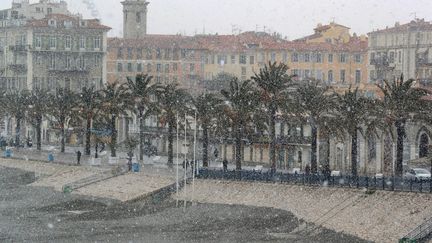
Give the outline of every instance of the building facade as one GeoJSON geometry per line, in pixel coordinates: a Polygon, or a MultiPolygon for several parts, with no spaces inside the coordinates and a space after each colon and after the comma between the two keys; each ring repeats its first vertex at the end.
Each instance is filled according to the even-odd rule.
{"type": "Polygon", "coordinates": [[[371,83],[379,82],[384,79],[391,80],[403,74],[407,79],[412,78],[418,80],[419,84],[428,85],[432,85],[432,24],[421,19],[416,19],[406,24],[401,24],[397,23],[392,27],[387,27],[381,30],[377,30],[369,33],[369,55],[370,59],[368,63],[369,79],[371,83]]]}
{"type": "MultiPolygon", "coordinates": [[[[20,19],[10,18],[2,21],[7,24],[0,28],[0,86],[6,89],[31,89],[37,87],[51,90],[60,87],[68,88],[78,91],[86,85],[93,85],[100,87],[106,82],[107,34],[110,28],[102,25],[97,19],[83,19],[79,16],[59,14],[48,14],[39,19],[40,13],[36,11],[36,15],[25,16],[20,14],[20,19]]],[[[56,8],[61,12],[67,13],[67,9],[63,9],[65,2],[53,3],[49,1],[42,1],[38,4],[29,4],[25,0],[22,6],[28,6],[21,13],[33,13],[37,7],[42,11],[44,5],[52,7],[54,13],[56,8]]]]}
{"type": "Polygon", "coordinates": [[[122,2],[123,8],[123,37],[126,39],[138,39],[144,37],[147,33],[147,10],[149,2],[145,0],[126,0],[122,2]]]}

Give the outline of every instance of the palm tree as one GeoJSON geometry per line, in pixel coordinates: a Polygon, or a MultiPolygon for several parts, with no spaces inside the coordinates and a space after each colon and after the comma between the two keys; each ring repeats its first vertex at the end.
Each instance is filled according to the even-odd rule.
{"type": "Polygon", "coordinates": [[[382,104],[384,108],[384,113],[386,121],[390,126],[396,127],[397,139],[396,161],[395,176],[402,176],[403,170],[403,149],[404,151],[403,139],[405,135],[405,125],[407,120],[419,113],[422,108],[421,99],[425,92],[424,90],[416,89],[413,88],[415,80],[411,79],[404,81],[403,74],[398,80],[396,79],[392,82],[384,80],[382,85],[378,85],[384,96],[382,104]]]}
{"type": "Polygon", "coordinates": [[[357,170],[358,138],[358,133],[362,131],[362,126],[370,126],[371,123],[369,121],[371,114],[371,108],[373,108],[369,100],[360,94],[357,88],[353,91],[351,88],[342,95],[338,94],[337,97],[337,103],[336,114],[338,126],[350,135],[351,139],[351,157],[352,175],[357,177],[358,173],[357,170]]]}
{"type": "Polygon", "coordinates": [[[3,106],[5,112],[9,115],[15,118],[16,125],[15,126],[15,146],[19,146],[20,142],[21,126],[22,121],[25,119],[25,115],[28,108],[29,96],[29,92],[24,90],[22,91],[15,90],[11,90],[4,93],[3,106]]]}
{"type": "Polygon", "coordinates": [[[161,110],[161,119],[164,123],[168,124],[168,165],[171,166],[173,165],[173,150],[174,130],[177,125],[177,114],[184,114],[188,112],[188,106],[190,102],[191,98],[189,94],[186,90],[178,88],[178,84],[170,84],[158,88],[157,91],[158,104],[161,110]]]}
{"type": "Polygon", "coordinates": [[[110,143],[111,157],[116,157],[117,137],[117,131],[116,124],[117,118],[123,115],[127,116],[129,111],[134,110],[134,101],[131,97],[131,94],[126,84],[120,84],[115,82],[107,85],[105,89],[101,90],[101,112],[105,114],[109,119],[108,126],[111,133],[111,139],[110,143]]]}
{"type": "Polygon", "coordinates": [[[48,105],[52,97],[47,90],[37,88],[32,90],[29,97],[28,114],[28,118],[31,124],[35,126],[36,130],[37,150],[41,150],[41,140],[42,124],[43,118],[49,111],[49,107],[48,105]]]}
{"type": "Polygon", "coordinates": [[[79,100],[77,108],[78,108],[78,116],[82,119],[86,121],[86,133],[85,138],[86,136],[85,149],[85,155],[90,155],[91,151],[91,127],[92,121],[95,117],[100,108],[100,93],[96,90],[94,86],[89,87],[84,87],[81,92],[79,96],[79,100]]]}
{"type": "Polygon", "coordinates": [[[201,126],[203,130],[203,166],[208,168],[208,156],[209,134],[209,129],[215,122],[221,112],[220,111],[221,100],[215,94],[211,94],[205,93],[207,94],[202,94],[197,97],[194,101],[194,107],[196,108],[197,116],[198,121],[201,126]]]}
{"type": "Polygon", "coordinates": [[[257,91],[253,83],[249,80],[244,81],[240,81],[236,78],[233,78],[230,83],[230,90],[222,90],[221,92],[224,98],[225,103],[223,109],[227,116],[230,120],[232,125],[231,129],[235,136],[236,152],[235,156],[236,160],[236,169],[241,171],[241,164],[242,156],[241,158],[242,140],[248,127],[252,122],[254,118],[254,113],[258,107],[259,101],[259,96],[257,91]]]}
{"type": "Polygon", "coordinates": [[[65,125],[66,121],[74,116],[74,109],[77,105],[77,95],[68,89],[58,88],[55,95],[54,94],[48,104],[49,110],[49,115],[51,115],[58,124],[60,128],[61,146],[61,152],[64,153],[65,151],[65,125]]]}
{"type": "Polygon", "coordinates": [[[311,172],[315,174],[317,171],[317,156],[318,150],[317,145],[318,129],[327,123],[326,115],[333,109],[335,108],[335,103],[334,96],[329,94],[329,88],[326,86],[322,86],[317,82],[310,82],[298,88],[295,96],[293,96],[293,103],[286,109],[293,111],[297,118],[302,119],[302,123],[308,122],[311,127],[311,172]]]}
{"type": "Polygon", "coordinates": [[[151,84],[153,77],[146,74],[139,74],[135,77],[135,81],[127,78],[128,86],[134,98],[135,98],[136,112],[138,116],[139,120],[139,158],[141,162],[143,160],[144,148],[144,122],[146,118],[150,115],[155,113],[156,109],[156,103],[151,100],[152,95],[154,95],[158,85],[151,84]]]}
{"type": "Polygon", "coordinates": [[[287,89],[292,85],[292,77],[287,74],[288,66],[282,63],[278,64],[275,61],[274,63],[268,62],[270,63],[260,70],[259,73],[255,74],[251,79],[256,82],[261,94],[261,103],[265,108],[267,112],[269,124],[270,146],[270,160],[272,171],[275,172],[276,168],[276,145],[275,126],[277,117],[277,113],[282,105],[285,103],[286,93],[287,89]]]}

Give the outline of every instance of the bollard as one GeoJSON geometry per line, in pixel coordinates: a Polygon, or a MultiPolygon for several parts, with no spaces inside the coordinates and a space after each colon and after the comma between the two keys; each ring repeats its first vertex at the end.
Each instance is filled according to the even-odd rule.
{"type": "Polygon", "coordinates": [[[385,178],[383,175],[382,182],[382,190],[385,190],[385,178]]]}

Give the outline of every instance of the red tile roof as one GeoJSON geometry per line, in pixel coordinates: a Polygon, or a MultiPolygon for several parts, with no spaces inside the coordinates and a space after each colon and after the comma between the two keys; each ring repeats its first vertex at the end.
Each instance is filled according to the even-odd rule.
{"type": "Polygon", "coordinates": [[[212,52],[228,53],[237,52],[244,52],[255,49],[268,50],[310,51],[355,52],[366,52],[368,46],[367,41],[361,41],[360,38],[352,37],[348,43],[339,44],[321,43],[311,43],[288,41],[269,34],[257,32],[247,32],[237,35],[202,35],[192,36],[170,35],[148,35],[140,39],[108,38],[108,47],[159,48],[163,49],[174,48],[204,50],[208,50],[212,52]]]}

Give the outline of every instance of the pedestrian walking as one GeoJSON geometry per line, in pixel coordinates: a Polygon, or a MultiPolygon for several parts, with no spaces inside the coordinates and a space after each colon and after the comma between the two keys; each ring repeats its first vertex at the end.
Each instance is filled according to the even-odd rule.
{"type": "Polygon", "coordinates": [[[227,159],[224,159],[223,162],[223,171],[226,172],[228,171],[227,166],[228,166],[228,162],[227,159]]]}
{"type": "Polygon", "coordinates": [[[80,165],[80,163],[81,155],[82,155],[80,150],[79,150],[75,153],[77,153],[77,164],[80,165]]]}

